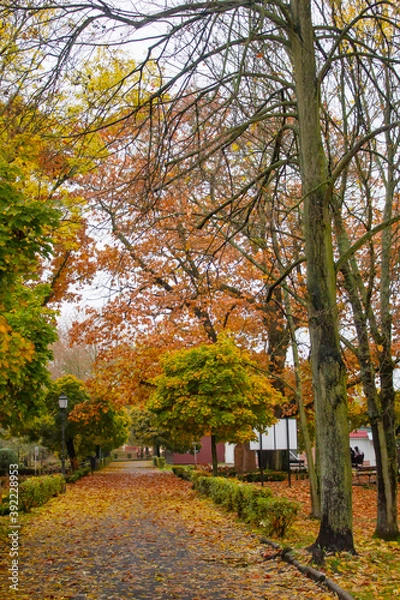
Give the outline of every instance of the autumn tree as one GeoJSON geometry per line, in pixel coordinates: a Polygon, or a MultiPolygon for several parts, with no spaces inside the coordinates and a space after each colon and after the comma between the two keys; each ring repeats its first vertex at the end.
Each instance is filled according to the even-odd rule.
{"type": "MultiPolygon", "coordinates": [[[[265,148],[281,149],[281,139],[292,139],[291,151],[283,160],[279,153],[271,151],[253,181],[236,179],[235,167],[230,170],[232,195],[220,197],[214,193],[212,212],[207,201],[198,217],[199,226],[204,225],[210,217],[227,208],[233,218],[240,211],[250,220],[267,184],[289,178],[298,179],[302,190],[302,223],[307,270],[308,310],[317,431],[321,462],[321,527],[316,543],[325,549],[354,551],[351,510],[351,470],[348,448],[346,377],[339,336],[331,208],[343,173],[361,154],[366,144],[380,133],[393,129],[398,122],[396,105],[387,124],[375,130],[375,125],[341,147],[340,156],[330,156],[323,137],[326,110],[335,122],[338,103],[322,104],[323,92],[333,88],[337,65],[344,53],[351,56],[360,72],[365,58],[372,58],[377,68],[387,66],[396,72],[397,54],[386,54],[373,43],[373,36],[365,39],[364,32],[373,23],[384,37],[391,30],[391,43],[397,47],[399,19],[397,4],[388,0],[380,3],[317,0],[276,0],[248,5],[232,2],[171,4],[146,11],[87,0],[77,7],[61,2],[49,7],[6,7],[22,19],[26,31],[26,20],[46,24],[46,34],[38,43],[47,45],[56,61],[56,69],[50,64],[46,92],[58,83],[63,74],[79,73],[96,37],[100,43],[115,41],[118,28],[124,28],[124,43],[148,36],[148,48],[143,60],[121,78],[121,82],[132,81],[139,91],[135,107],[127,103],[125,115],[128,119],[143,113],[143,107],[149,109],[146,118],[138,126],[151,122],[153,135],[150,140],[147,163],[140,176],[157,195],[196,169],[203,170],[217,154],[231,164],[226,149],[248,132],[255,122],[271,125],[265,128],[265,148]],[[167,76],[164,71],[150,94],[142,93],[141,86],[146,65],[164,62],[173,65],[167,76]],[[174,137],[186,109],[172,110],[196,88],[196,92],[188,106],[195,107],[197,116],[192,127],[185,128],[179,140],[174,137]],[[216,100],[219,104],[213,113],[212,129],[208,128],[210,112],[203,109],[216,100]],[[155,32],[146,26],[159,25],[155,32]],[[334,19],[339,12],[341,21],[334,19]]],[[[86,122],[88,133],[103,124],[107,125],[107,106],[102,103],[86,122]]],[[[198,197],[211,195],[207,185],[198,189],[198,197]]],[[[29,53],[32,38],[27,36],[22,48],[29,53]]],[[[376,88],[376,80],[367,78],[372,90],[376,88]]]]}
{"type": "MultiPolygon", "coordinates": [[[[47,379],[46,365],[51,355],[49,347],[55,339],[55,321],[52,312],[43,307],[43,301],[48,292],[47,288],[39,283],[27,285],[28,280],[34,281],[34,271],[37,265],[39,256],[46,259],[52,246],[50,232],[59,220],[56,208],[46,207],[41,200],[26,198],[23,187],[24,172],[7,161],[7,156],[4,146],[0,161],[0,354],[2,367],[0,379],[0,390],[1,406],[0,417],[2,425],[7,427],[12,426],[16,433],[21,430],[23,420],[35,415],[35,409],[39,410],[42,385],[47,379]]],[[[0,134],[0,144],[5,139],[0,134]]]]}
{"type": "Polygon", "coordinates": [[[281,397],[266,378],[261,376],[255,370],[257,365],[227,337],[221,335],[216,343],[177,351],[166,355],[162,361],[163,372],[154,380],[157,388],[150,400],[149,410],[156,414],[158,424],[179,439],[180,434],[191,434],[194,442],[204,435],[211,435],[213,472],[217,476],[217,456],[216,445],[218,441],[231,442],[247,441],[254,438],[254,428],[261,429],[274,422],[273,409],[280,401],[281,397]]]}
{"type": "Polygon", "coordinates": [[[97,351],[94,345],[75,344],[71,341],[70,330],[69,326],[65,323],[59,324],[57,330],[58,340],[51,346],[52,354],[52,359],[48,367],[53,379],[57,379],[68,374],[73,375],[79,379],[83,380],[87,380],[91,373],[93,364],[95,360],[97,351]]]}
{"type": "Polygon", "coordinates": [[[90,397],[86,383],[72,375],[65,375],[55,380],[49,385],[45,399],[45,408],[40,415],[30,421],[27,431],[31,439],[40,440],[42,444],[56,451],[60,451],[61,415],[58,402],[59,397],[63,392],[68,398],[68,405],[66,409],[65,437],[67,453],[74,471],[78,468],[80,459],[85,459],[88,455],[97,451],[100,447],[105,451],[109,451],[125,443],[127,439],[131,422],[127,412],[122,409],[117,409],[109,403],[103,402],[100,406],[96,406],[96,401],[90,397]]]}
{"type": "MultiPolygon", "coordinates": [[[[67,254],[72,255],[71,246],[79,238],[84,239],[80,210],[71,206],[67,182],[78,169],[78,151],[66,140],[62,141],[62,121],[56,111],[48,112],[43,94],[38,102],[28,102],[22,90],[25,84],[36,87],[43,53],[39,48],[28,57],[19,51],[18,29],[25,20],[20,21],[15,13],[4,8],[2,12],[1,30],[0,79],[2,90],[0,98],[0,358],[2,365],[0,384],[1,409],[0,419],[3,426],[12,428],[15,433],[22,433],[32,418],[41,414],[46,386],[49,382],[48,364],[52,356],[51,346],[56,340],[56,314],[50,301],[59,301],[67,295],[67,288],[71,281],[71,268],[67,279],[67,258],[59,249],[69,247],[67,254]],[[32,82],[32,73],[36,73],[36,82],[32,82]]],[[[62,105],[62,96],[60,91],[58,98],[62,105]]]]}
{"type": "Polygon", "coordinates": [[[67,453],[73,469],[77,470],[79,462],[77,445],[79,444],[79,428],[69,419],[69,415],[73,410],[76,405],[85,402],[89,397],[86,389],[84,383],[71,375],[66,375],[52,382],[49,386],[45,399],[46,408],[39,417],[35,418],[29,425],[29,430],[31,438],[36,439],[40,439],[43,444],[54,450],[60,450],[61,440],[61,421],[62,417],[60,411],[58,401],[59,396],[63,393],[67,395],[68,399],[68,405],[66,409],[65,438],[67,453]]]}
{"type": "MultiPolygon", "coordinates": [[[[344,52],[335,68],[336,78],[335,92],[340,99],[341,119],[327,122],[325,134],[329,155],[338,159],[338,145],[342,152],[354,146],[362,134],[366,138],[362,153],[343,169],[338,187],[331,204],[339,258],[336,265],[343,297],[342,326],[348,330],[342,336],[348,355],[353,353],[366,402],[368,418],[372,429],[378,474],[377,481],[378,516],[375,534],[384,538],[396,538],[398,534],[397,517],[397,460],[395,438],[394,397],[394,370],[398,332],[392,315],[398,282],[395,270],[397,252],[399,179],[396,173],[399,159],[398,93],[398,74],[391,68],[390,59],[395,51],[392,44],[395,33],[392,26],[383,29],[380,22],[366,23],[359,22],[358,36],[376,50],[362,65],[371,75],[372,87],[363,83],[359,66],[352,56],[344,52]],[[389,63],[377,67],[376,54],[389,57],[389,63]],[[376,135],[367,140],[373,126],[378,130],[376,135]]],[[[339,12],[335,12],[335,23],[340,25],[344,16],[339,12]]]]}
{"type": "Polygon", "coordinates": [[[132,422],[129,412],[123,407],[118,409],[113,406],[111,402],[107,403],[101,402],[98,406],[95,399],[89,399],[75,406],[69,417],[70,422],[74,423],[79,432],[79,444],[78,448],[80,456],[86,457],[90,454],[95,454],[99,458],[101,453],[106,453],[125,444],[128,439],[132,422]]]}

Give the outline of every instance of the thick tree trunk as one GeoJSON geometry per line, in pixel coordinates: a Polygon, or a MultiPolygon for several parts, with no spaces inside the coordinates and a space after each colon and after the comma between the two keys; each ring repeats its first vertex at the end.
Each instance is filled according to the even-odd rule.
{"type": "Polygon", "coordinates": [[[352,495],[345,367],[342,360],[339,342],[336,302],[336,285],[329,206],[328,185],[328,175],[320,128],[319,97],[314,49],[314,41],[311,12],[311,2],[307,0],[292,0],[291,5],[294,22],[290,36],[291,52],[297,99],[300,141],[300,163],[304,200],[304,227],[307,264],[308,304],[312,370],[318,443],[320,451],[321,483],[321,522],[319,534],[315,544],[326,550],[354,552],[352,528],[352,495]]]}
{"type": "MultiPolygon", "coordinates": [[[[394,366],[391,354],[391,324],[387,330],[384,323],[385,317],[383,317],[383,349],[380,356],[380,404],[382,408],[382,418],[379,424],[378,438],[380,446],[381,462],[377,470],[378,476],[377,486],[378,490],[378,507],[377,524],[375,534],[379,537],[389,540],[398,538],[399,532],[397,514],[398,465],[395,432],[395,394],[393,378],[394,366]]],[[[389,306],[386,313],[386,318],[391,319],[389,306]]]]}
{"type": "Polygon", "coordinates": [[[257,467],[256,463],[256,459],[255,452],[250,449],[250,442],[236,444],[234,451],[234,465],[237,472],[240,476],[246,472],[250,472],[255,471],[257,467]]]}

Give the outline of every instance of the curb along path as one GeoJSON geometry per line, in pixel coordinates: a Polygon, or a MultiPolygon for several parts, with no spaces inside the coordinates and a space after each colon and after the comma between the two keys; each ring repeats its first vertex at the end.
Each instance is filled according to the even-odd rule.
{"type": "Polygon", "coordinates": [[[39,509],[35,509],[24,524],[21,532],[19,582],[18,592],[9,591],[7,576],[7,553],[3,553],[1,560],[0,598],[16,598],[26,600],[173,600],[251,600],[268,599],[331,600],[336,597],[302,575],[292,566],[279,559],[265,561],[261,555],[266,550],[244,525],[236,522],[234,516],[220,512],[209,500],[198,498],[190,484],[175,477],[172,473],[154,470],[149,463],[114,463],[107,468],[68,486],[67,492],[39,509]]]}

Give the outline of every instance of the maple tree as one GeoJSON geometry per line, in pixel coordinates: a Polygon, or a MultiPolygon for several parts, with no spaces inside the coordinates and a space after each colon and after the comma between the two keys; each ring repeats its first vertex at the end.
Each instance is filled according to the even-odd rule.
{"type": "MultiPolygon", "coordinates": [[[[46,365],[50,357],[49,345],[55,340],[55,324],[54,315],[42,305],[48,291],[46,286],[38,284],[34,286],[27,284],[27,279],[35,279],[32,273],[37,263],[37,256],[47,257],[50,250],[50,242],[49,229],[55,226],[58,220],[58,212],[35,198],[29,200],[21,189],[21,180],[24,174],[18,167],[8,162],[3,143],[0,161],[0,343],[0,356],[1,364],[0,389],[1,405],[0,418],[3,426],[13,426],[16,430],[22,430],[22,422],[36,411],[40,403],[41,385],[47,378],[46,365]]],[[[4,137],[0,135],[0,144],[4,141],[4,137]]]]}
{"type": "Polygon", "coordinates": [[[118,410],[109,403],[102,403],[96,406],[96,400],[90,397],[86,383],[72,375],[65,375],[51,382],[48,386],[45,401],[45,407],[40,415],[32,419],[26,429],[30,437],[35,440],[41,440],[42,444],[53,450],[60,451],[61,442],[60,438],[61,424],[61,415],[58,404],[58,398],[62,392],[68,396],[68,405],[66,411],[65,436],[67,453],[74,471],[78,468],[79,460],[85,459],[88,455],[98,451],[100,447],[103,451],[107,452],[125,443],[128,437],[131,420],[125,410],[118,410]]]}
{"type": "Polygon", "coordinates": [[[70,420],[69,416],[75,405],[85,402],[89,397],[83,382],[69,375],[60,378],[50,383],[47,392],[45,399],[46,410],[43,410],[42,414],[31,422],[30,427],[30,434],[33,439],[41,439],[42,443],[52,449],[56,449],[60,452],[61,444],[61,440],[60,436],[61,428],[61,415],[58,403],[59,396],[63,393],[67,395],[68,399],[68,405],[66,409],[65,436],[65,442],[68,455],[71,465],[74,470],[78,468],[78,454],[77,447],[79,430],[75,423],[70,420]]]}
{"type": "Polygon", "coordinates": [[[256,366],[245,353],[241,353],[236,345],[228,337],[220,336],[215,343],[177,351],[166,355],[162,360],[162,373],[155,380],[156,390],[151,396],[148,409],[156,414],[158,424],[168,430],[174,437],[182,433],[193,436],[192,442],[196,441],[206,434],[211,436],[213,465],[213,473],[217,475],[217,461],[216,442],[221,441],[239,442],[255,438],[253,428],[262,429],[274,421],[273,408],[281,401],[281,395],[275,390],[267,379],[251,371],[256,366]]]}

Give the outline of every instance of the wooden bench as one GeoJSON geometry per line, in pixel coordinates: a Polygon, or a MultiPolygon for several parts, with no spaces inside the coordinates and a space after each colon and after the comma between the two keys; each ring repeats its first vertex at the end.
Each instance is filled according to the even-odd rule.
{"type": "Polygon", "coordinates": [[[372,483],[376,483],[377,470],[375,466],[365,466],[357,465],[353,467],[353,474],[355,471],[356,482],[357,480],[357,485],[362,485],[362,480],[360,484],[360,478],[368,477],[368,484],[371,484],[371,478],[373,478],[372,483]]]}
{"type": "Polygon", "coordinates": [[[289,461],[290,469],[294,471],[300,470],[305,468],[305,460],[300,459],[294,460],[296,459],[292,459],[289,461]]]}

